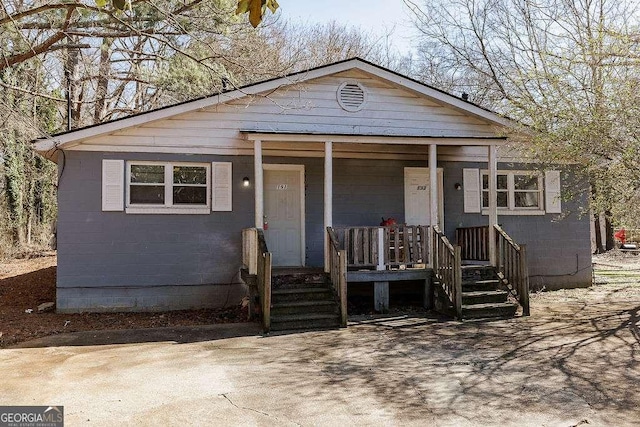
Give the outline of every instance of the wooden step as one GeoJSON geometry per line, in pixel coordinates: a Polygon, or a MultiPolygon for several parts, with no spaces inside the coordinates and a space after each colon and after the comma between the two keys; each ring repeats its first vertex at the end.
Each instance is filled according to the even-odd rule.
{"type": "Polygon", "coordinates": [[[482,266],[468,265],[466,266],[462,266],[462,280],[465,281],[488,280],[498,278],[495,267],[491,266],[482,266]]]}
{"type": "Polygon", "coordinates": [[[336,328],[340,327],[340,317],[336,314],[298,314],[294,315],[271,315],[271,330],[274,331],[296,330],[303,329],[307,330],[316,329],[323,329],[336,328]]]}
{"type": "Polygon", "coordinates": [[[465,305],[483,304],[490,303],[499,303],[507,301],[508,292],[500,290],[492,290],[470,291],[468,292],[463,290],[462,295],[462,304],[465,305]]]}
{"type": "Polygon", "coordinates": [[[330,288],[326,287],[316,287],[294,288],[276,289],[272,290],[272,304],[293,302],[300,301],[319,301],[323,300],[326,301],[335,299],[333,292],[330,288]]]}
{"type": "Polygon", "coordinates": [[[466,305],[462,305],[462,319],[493,318],[513,317],[517,310],[518,304],[514,302],[503,302],[501,303],[490,303],[466,305]]]}
{"type": "Polygon", "coordinates": [[[307,282],[284,282],[276,283],[272,282],[272,290],[285,289],[301,289],[319,287],[327,287],[331,283],[324,281],[309,281],[307,282]]]}
{"type": "Polygon", "coordinates": [[[463,292],[488,291],[499,290],[500,286],[500,279],[489,279],[487,280],[464,280],[462,283],[462,288],[463,292]]]}
{"type": "Polygon", "coordinates": [[[325,273],[295,273],[289,274],[272,275],[272,289],[284,289],[300,287],[310,287],[325,286],[330,283],[329,275],[325,273]]]}
{"type": "Polygon", "coordinates": [[[338,307],[336,302],[332,300],[312,300],[310,301],[306,301],[284,302],[274,303],[271,308],[271,315],[275,316],[313,313],[338,315],[338,307]]]}

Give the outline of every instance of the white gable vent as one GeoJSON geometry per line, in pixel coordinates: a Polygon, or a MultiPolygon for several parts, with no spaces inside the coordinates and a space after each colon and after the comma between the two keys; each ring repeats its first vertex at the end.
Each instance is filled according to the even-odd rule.
{"type": "Polygon", "coordinates": [[[366,102],[366,93],[362,85],[358,83],[351,83],[345,82],[340,85],[337,92],[337,98],[338,102],[343,109],[347,111],[354,112],[361,110],[364,106],[366,102]]]}

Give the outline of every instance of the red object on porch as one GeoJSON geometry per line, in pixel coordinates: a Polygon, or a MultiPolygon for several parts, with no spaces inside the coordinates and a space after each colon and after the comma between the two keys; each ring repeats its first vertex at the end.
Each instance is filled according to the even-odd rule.
{"type": "Polygon", "coordinates": [[[389,218],[385,220],[383,216],[382,219],[382,223],[381,221],[380,226],[388,226],[397,224],[397,221],[394,219],[396,218],[389,217],[389,218]]]}
{"type": "Polygon", "coordinates": [[[615,233],[614,236],[614,237],[620,241],[622,245],[624,245],[626,241],[626,233],[624,228],[615,233]]]}

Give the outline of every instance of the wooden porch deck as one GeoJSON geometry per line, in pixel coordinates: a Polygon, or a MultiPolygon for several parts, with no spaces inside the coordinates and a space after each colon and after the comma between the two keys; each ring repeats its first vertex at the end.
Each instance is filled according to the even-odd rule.
{"type": "MultiPolygon", "coordinates": [[[[497,251],[490,266],[477,266],[477,262],[484,264],[488,234],[481,226],[459,232],[476,235],[463,238],[458,234],[458,239],[482,247],[471,249],[452,245],[436,225],[431,233],[427,226],[394,225],[385,227],[347,227],[339,228],[327,227],[327,265],[321,273],[326,279],[327,288],[335,302],[340,325],[344,327],[347,323],[347,283],[370,282],[374,287],[374,309],[383,312],[389,308],[389,287],[391,283],[403,281],[422,281],[424,285],[424,307],[452,314],[457,318],[513,316],[518,306],[522,307],[524,315],[529,315],[528,282],[525,246],[516,244],[499,226],[495,225],[497,251]],[[477,257],[476,265],[463,268],[462,257],[463,250],[477,257]],[[429,246],[429,234],[433,236],[429,246]],[[428,253],[431,246],[433,253],[428,253]]],[[[262,229],[243,229],[243,261],[249,274],[256,277],[256,283],[260,296],[264,330],[270,330],[272,282],[271,254],[267,248],[262,229]]],[[[300,269],[284,269],[281,274],[297,274],[300,269]]],[[[296,306],[318,305],[310,302],[297,302],[296,306]]],[[[331,301],[324,301],[322,305],[328,305],[331,301]]]]}

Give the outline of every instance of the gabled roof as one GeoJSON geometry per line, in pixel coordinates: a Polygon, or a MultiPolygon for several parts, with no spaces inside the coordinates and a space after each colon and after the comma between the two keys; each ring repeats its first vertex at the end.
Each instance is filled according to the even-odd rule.
{"type": "Polygon", "coordinates": [[[152,110],[102,123],[60,133],[47,138],[34,141],[34,147],[37,151],[46,152],[56,148],[62,148],[81,140],[106,134],[185,113],[213,106],[241,98],[275,90],[281,87],[303,83],[311,80],[354,69],[359,70],[426,97],[435,102],[455,109],[501,127],[511,127],[515,124],[509,119],[489,110],[428,85],[385,68],[359,58],[353,58],[276,78],[188,101],[152,110]]]}

